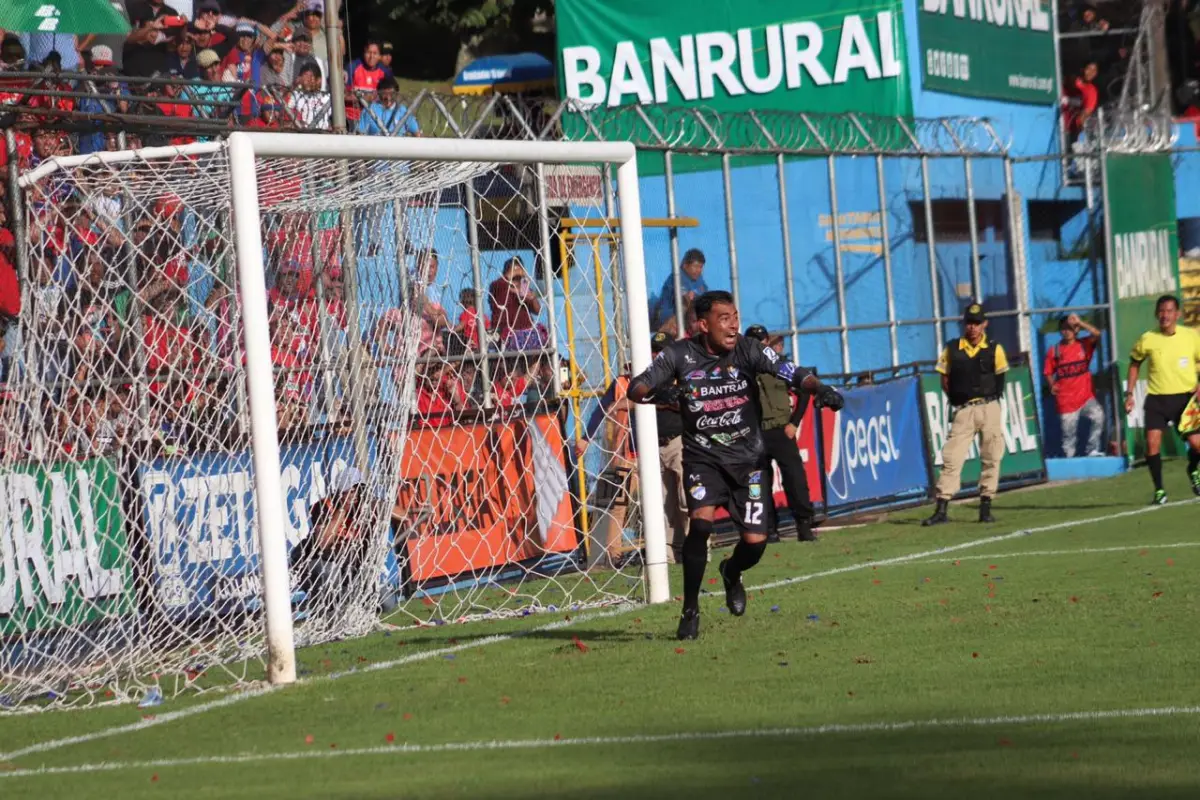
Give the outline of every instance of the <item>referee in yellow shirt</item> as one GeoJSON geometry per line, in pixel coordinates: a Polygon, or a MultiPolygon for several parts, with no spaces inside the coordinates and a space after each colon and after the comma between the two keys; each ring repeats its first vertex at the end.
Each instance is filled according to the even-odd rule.
{"type": "MultiPolygon", "coordinates": [[[[1199,393],[1197,369],[1200,364],[1200,333],[1185,326],[1179,326],[1180,302],[1175,296],[1164,295],[1156,302],[1156,314],[1160,329],[1142,334],[1131,351],[1124,410],[1131,414],[1135,406],[1134,392],[1143,363],[1147,366],[1148,393],[1143,408],[1146,443],[1146,460],[1155,488],[1153,504],[1162,505],[1168,501],[1162,482],[1162,461],[1160,453],[1163,432],[1172,424],[1178,424],[1192,396],[1199,393]]],[[[1189,447],[1187,471],[1194,494],[1200,496],[1200,431],[1187,436],[1189,447]]]]}

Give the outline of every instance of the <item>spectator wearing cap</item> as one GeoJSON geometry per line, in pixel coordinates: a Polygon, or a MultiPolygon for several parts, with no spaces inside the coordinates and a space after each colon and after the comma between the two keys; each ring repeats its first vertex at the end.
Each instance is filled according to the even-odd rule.
{"type": "Polygon", "coordinates": [[[280,113],[281,115],[281,106],[269,98],[260,103],[258,116],[246,123],[248,128],[264,130],[277,130],[281,128],[280,113]]]}
{"type": "MultiPolygon", "coordinates": [[[[235,29],[236,46],[222,59],[222,81],[232,83],[247,83],[257,87],[262,85],[261,78],[261,71],[266,59],[265,51],[258,48],[259,30],[268,31],[270,29],[248,20],[240,20],[235,29]]],[[[274,41],[274,34],[270,33],[270,41],[274,41]]]]}
{"type": "Polygon", "coordinates": [[[385,41],[380,44],[380,63],[394,75],[393,64],[394,48],[392,43],[385,41]]]}
{"type": "Polygon", "coordinates": [[[294,86],[301,69],[307,65],[312,65],[317,68],[320,79],[320,91],[326,91],[328,70],[325,61],[316,57],[313,53],[311,38],[306,32],[302,31],[293,35],[291,41],[291,51],[285,54],[285,73],[288,78],[289,85],[294,86]]]}
{"type": "Polygon", "coordinates": [[[194,106],[196,116],[206,119],[219,119],[229,116],[232,110],[229,105],[234,99],[235,91],[233,87],[220,85],[222,67],[219,55],[211,49],[201,51],[197,56],[197,64],[201,71],[202,84],[188,86],[185,91],[190,99],[198,102],[194,106]]]}
{"type": "MultiPolygon", "coordinates": [[[[707,260],[701,249],[693,248],[686,251],[682,259],[679,272],[680,292],[683,300],[685,323],[691,318],[691,310],[694,299],[709,290],[702,274],[707,260]]],[[[657,301],[653,309],[651,323],[653,329],[666,331],[674,335],[678,334],[675,294],[675,276],[673,272],[664,282],[657,301]]]]}
{"type": "Polygon", "coordinates": [[[491,316],[502,350],[537,350],[544,346],[546,337],[543,329],[535,324],[535,316],[541,313],[542,305],[520,258],[512,257],[504,263],[501,277],[491,283],[489,290],[489,300],[491,316]]]}
{"type": "Polygon", "coordinates": [[[222,24],[209,24],[203,16],[201,19],[188,26],[189,35],[193,42],[197,53],[207,50],[213,50],[218,56],[218,60],[223,60],[233,48],[236,40],[234,29],[222,24]]]}
{"type": "Polygon", "coordinates": [[[300,130],[331,130],[332,110],[329,96],[320,90],[320,77],[318,68],[311,64],[306,64],[299,71],[294,88],[289,94],[286,105],[290,119],[300,130]]]}
{"type": "MultiPolygon", "coordinates": [[[[114,53],[108,45],[99,44],[92,47],[90,51],[90,73],[95,78],[85,82],[83,88],[90,96],[79,101],[78,108],[81,113],[98,115],[129,112],[129,102],[120,98],[129,96],[128,85],[113,79],[114,65],[114,53]]],[[[78,152],[84,154],[106,150],[106,135],[102,132],[95,133],[81,133],[78,138],[78,152]]],[[[100,122],[95,127],[100,128],[100,122]]]]}
{"type": "MultiPolygon", "coordinates": [[[[126,38],[126,34],[87,34],[79,42],[79,51],[86,55],[90,51],[94,54],[95,47],[107,47],[114,72],[123,73],[123,51],[126,38]]],[[[125,0],[109,0],[111,6],[129,23],[130,19],[125,0]]],[[[90,71],[91,65],[85,64],[90,71]]]]}
{"type": "Polygon", "coordinates": [[[357,123],[357,132],[366,135],[389,136],[420,135],[420,129],[414,115],[409,114],[408,106],[397,102],[397,84],[394,77],[384,77],[378,87],[379,100],[369,104],[357,123]]]}
{"type": "Polygon", "coordinates": [[[997,342],[990,341],[986,335],[987,319],[981,304],[973,303],[966,308],[963,320],[963,336],[947,345],[940,355],[937,364],[943,391],[950,401],[951,427],[942,450],[943,465],[936,487],[936,511],[921,524],[927,526],[948,523],[948,504],[961,488],[961,473],[967,454],[977,435],[981,438],[979,450],[981,463],[979,522],[984,523],[994,522],[990,507],[998,488],[1001,461],[1005,451],[1001,404],[1006,372],[1009,366],[1004,348],[997,342]]]}
{"type": "Polygon", "coordinates": [[[394,77],[389,69],[380,63],[380,45],[374,41],[369,41],[364,48],[362,57],[353,61],[346,72],[347,88],[351,91],[361,96],[373,96],[381,82],[387,78],[394,77]]]}
{"type": "Polygon", "coordinates": [[[1061,341],[1050,349],[1045,358],[1044,374],[1049,383],[1060,419],[1063,451],[1066,458],[1075,457],[1078,435],[1078,424],[1081,417],[1089,421],[1088,456],[1102,456],[1101,443],[1105,420],[1104,411],[1095,395],[1090,363],[1100,340],[1100,330],[1073,314],[1061,318],[1059,326],[1061,341]],[[1081,338],[1077,335],[1081,329],[1090,335],[1081,338]]]}
{"type": "Polygon", "coordinates": [[[164,62],[164,71],[169,73],[176,74],[184,80],[195,80],[200,78],[200,69],[196,59],[195,46],[193,39],[189,37],[185,29],[181,29],[167,44],[167,52],[164,62]]]}
{"type": "MultiPolygon", "coordinates": [[[[767,475],[773,475],[773,462],[779,469],[788,506],[792,513],[799,541],[815,541],[816,537],[812,531],[814,512],[804,464],[800,457],[797,442],[798,427],[808,404],[808,397],[794,395],[788,384],[772,375],[762,373],[757,376],[757,408],[765,451],[763,467],[767,475]]],[[[782,356],[784,349],[782,336],[770,334],[764,325],[753,325],[746,330],[745,337],[758,342],[782,356]]],[[[772,492],[768,490],[766,500],[770,520],[768,529],[777,537],[778,519],[772,492]]]]}
{"type": "MultiPolygon", "coordinates": [[[[313,5],[302,11],[301,18],[304,29],[310,39],[313,55],[320,59],[327,65],[330,61],[330,53],[324,24],[322,11],[320,5],[313,5]]],[[[343,59],[346,55],[346,48],[344,34],[339,30],[338,35],[339,39],[338,52],[343,59]]]]}

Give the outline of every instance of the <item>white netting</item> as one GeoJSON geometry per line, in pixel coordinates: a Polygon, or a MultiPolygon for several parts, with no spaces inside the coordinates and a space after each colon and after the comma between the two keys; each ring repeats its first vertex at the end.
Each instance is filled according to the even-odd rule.
{"type": "MultiPolygon", "coordinates": [[[[257,165],[297,646],[364,634],[377,625],[428,624],[622,601],[641,594],[636,481],[624,403],[608,404],[593,417],[596,400],[627,360],[616,223],[605,218],[599,166],[560,168],[540,185],[533,165],[262,158],[257,165]],[[596,442],[576,471],[573,442],[582,434],[596,442]],[[591,220],[587,227],[561,227],[567,213],[591,220]],[[538,203],[548,184],[552,201],[543,219],[538,203]]],[[[23,312],[7,336],[0,432],[0,709],[77,704],[212,687],[262,677],[264,644],[251,442],[227,158],[217,152],[79,165],[41,176],[25,187],[23,312]]]]}

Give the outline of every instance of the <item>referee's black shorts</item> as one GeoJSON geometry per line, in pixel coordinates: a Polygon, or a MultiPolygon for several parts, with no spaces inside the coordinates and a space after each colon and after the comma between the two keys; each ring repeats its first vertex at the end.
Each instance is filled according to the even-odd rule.
{"type": "Polygon", "coordinates": [[[1179,394],[1153,394],[1147,395],[1143,406],[1145,430],[1165,430],[1178,423],[1192,396],[1191,392],[1179,394]]]}

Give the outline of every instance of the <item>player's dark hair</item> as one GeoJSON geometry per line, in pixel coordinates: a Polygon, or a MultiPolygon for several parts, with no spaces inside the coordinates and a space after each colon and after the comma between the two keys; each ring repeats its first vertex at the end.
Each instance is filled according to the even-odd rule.
{"type": "Polygon", "coordinates": [[[693,308],[696,314],[697,318],[703,317],[709,313],[715,305],[720,304],[734,305],[734,298],[730,292],[722,290],[711,290],[701,295],[694,301],[693,308]]]}
{"type": "Polygon", "coordinates": [[[1157,299],[1155,307],[1156,312],[1161,308],[1163,304],[1169,302],[1174,305],[1175,310],[1179,310],[1181,308],[1181,304],[1178,298],[1173,295],[1162,295],[1157,299]]]}

